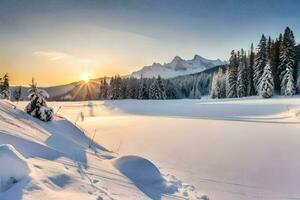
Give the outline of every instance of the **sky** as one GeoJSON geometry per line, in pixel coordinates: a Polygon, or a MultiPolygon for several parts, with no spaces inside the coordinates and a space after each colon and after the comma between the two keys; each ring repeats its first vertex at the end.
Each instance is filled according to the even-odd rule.
{"type": "Polygon", "coordinates": [[[256,46],[262,33],[269,35],[274,38],[288,26],[293,30],[297,42],[300,42],[300,1],[296,0],[41,0],[0,0],[0,75],[9,72],[12,85],[28,85],[33,76],[40,86],[58,85],[80,80],[86,74],[94,78],[118,74],[123,75],[128,74],[154,62],[164,63],[169,62],[177,55],[185,59],[190,59],[196,54],[211,59],[218,59],[227,60],[231,50],[243,48],[248,49],[253,41],[256,46]]]}

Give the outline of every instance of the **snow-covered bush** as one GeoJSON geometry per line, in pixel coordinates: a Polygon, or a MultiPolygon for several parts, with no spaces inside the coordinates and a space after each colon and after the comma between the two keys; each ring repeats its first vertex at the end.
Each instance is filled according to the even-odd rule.
{"type": "Polygon", "coordinates": [[[53,110],[53,109],[47,106],[46,102],[46,98],[49,98],[49,94],[44,90],[36,88],[36,84],[33,79],[30,89],[28,91],[28,97],[30,101],[30,103],[26,106],[25,111],[29,114],[34,117],[36,117],[43,121],[50,121],[52,120],[54,115],[53,110]]]}
{"type": "Polygon", "coordinates": [[[2,81],[1,77],[0,80],[0,98],[5,99],[10,99],[11,93],[10,94],[9,83],[9,79],[8,74],[5,74],[2,81]]]}
{"type": "Polygon", "coordinates": [[[37,114],[36,112],[38,118],[43,121],[49,121],[53,120],[54,113],[53,112],[53,108],[42,106],[41,106],[37,112],[37,114]]]}
{"type": "Polygon", "coordinates": [[[9,90],[3,90],[2,92],[1,90],[0,97],[2,99],[10,99],[10,95],[11,95],[9,90]]]}

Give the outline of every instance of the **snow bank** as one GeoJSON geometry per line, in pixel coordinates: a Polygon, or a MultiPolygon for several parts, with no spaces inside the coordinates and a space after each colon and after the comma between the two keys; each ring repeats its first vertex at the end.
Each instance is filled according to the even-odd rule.
{"type": "Polygon", "coordinates": [[[0,192],[3,192],[7,190],[11,187],[16,183],[20,181],[24,178],[28,176],[30,172],[29,168],[25,159],[12,145],[4,144],[6,145],[0,145],[0,192]]]}

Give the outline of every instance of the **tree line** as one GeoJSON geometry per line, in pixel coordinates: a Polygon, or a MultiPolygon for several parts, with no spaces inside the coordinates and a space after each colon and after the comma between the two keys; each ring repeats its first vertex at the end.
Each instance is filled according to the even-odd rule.
{"type": "Polygon", "coordinates": [[[211,91],[211,98],[238,98],[248,96],[259,95],[265,98],[269,98],[276,94],[291,96],[297,93],[300,93],[300,71],[298,68],[296,61],[296,51],[295,46],[296,44],[293,32],[288,26],[285,30],[283,35],[281,34],[275,40],[270,37],[266,38],[264,34],[262,35],[256,51],[255,52],[252,44],[248,54],[242,49],[237,52],[233,50],[231,54],[226,72],[220,70],[213,75],[211,91]]]}
{"type": "Polygon", "coordinates": [[[120,99],[174,99],[178,98],[176,95],[175,87],[173,85],[170,80],[163,79],[159,76],[156,78],[144,78],[142,77],[139,79],[132,77],[127,78],[123,78],[118,75],[113,77],[112,77],[109,82],[105,76],[100,82],[99,99],[105,100],[106,99],[111,99],[115,100],[120,99]]]}
{"type": "Polygon", "coordinates": [[[155,99],[153,100],[192,98],[198,99],[204,95],[208,95],[211,86],[211,74],[202,73],[194,75],[179,77],[171,79],[164,79],[159,76],[151,78],[145,78],[141,76],[139,79],[134,77],[121,77],[118,75],[113,77],[109,80],[104,77],[100,82],[99,99],[104,100],[110,99],[114,100],[121,99],[155,99]]]}

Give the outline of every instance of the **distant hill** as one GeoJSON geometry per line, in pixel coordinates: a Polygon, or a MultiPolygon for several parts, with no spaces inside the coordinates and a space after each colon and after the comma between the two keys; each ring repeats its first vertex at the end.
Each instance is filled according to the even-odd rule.
{"type": "MultiPolygon", "coordinates": [[[[54,100],[78,100],[93,99],[97,99],[97,98],[99,94],[99,87],[100,81],[104,78],[97,78],[99,79],[94,79],[90,80],[89,84],[87,84],[83,81],[74,82],[69,84],[47,87],[40,87],[38,88],[43,89],[48,92],[48,93],[50,97],[49,101],[54,100]]],[[[27,98],[27,92],[29,88],[30,87],[26,87],[22,86],[21,89],[21,98],[24,100],[28,99],[27,98]]],[[[15,90],[20,87],[14,86],[16,87],[11,87],[11,93],[13,94],[15,90]]],[[[14,100],[14,95],[12,95],[12,100],[14,100]]]]}

